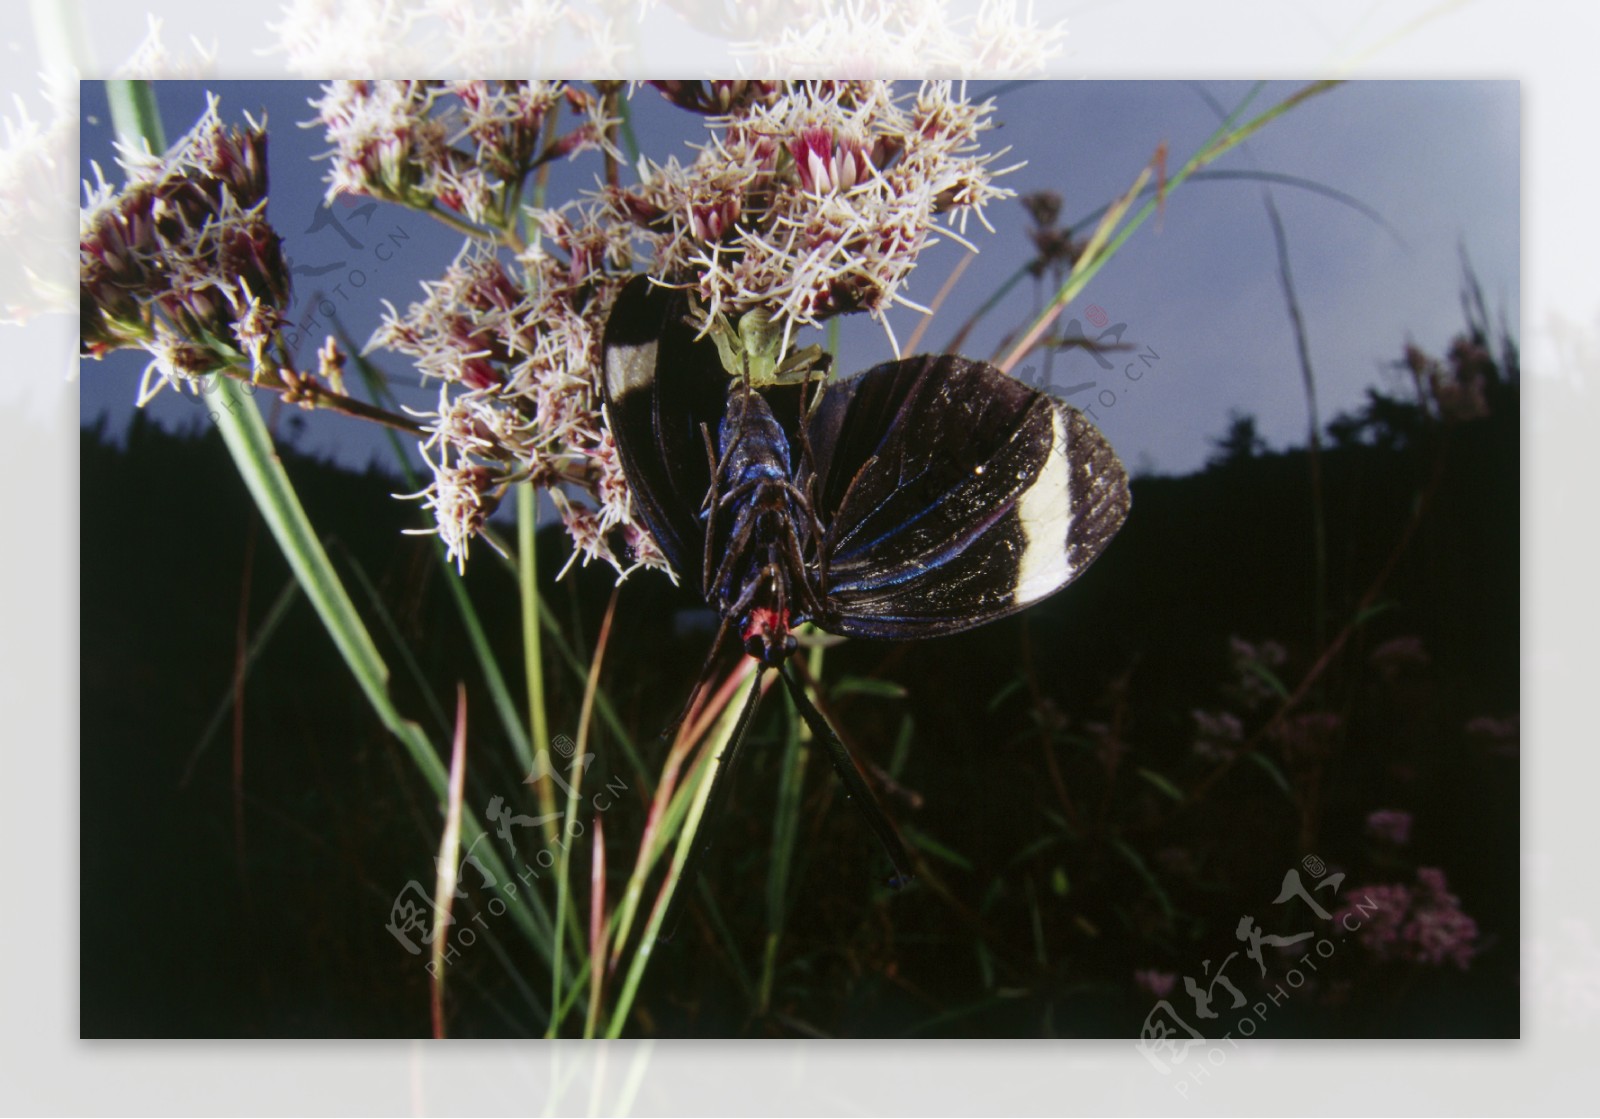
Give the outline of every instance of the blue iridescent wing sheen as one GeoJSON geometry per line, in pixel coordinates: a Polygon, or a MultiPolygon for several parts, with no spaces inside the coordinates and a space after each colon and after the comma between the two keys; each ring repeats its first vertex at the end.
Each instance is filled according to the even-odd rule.
{"type": "Polygon", "coordinates": [[[900,639],[955,633],[1013,613],[1059,590],[1081,574],[1120,528],[1130,507],[1126,473],[1107,441],[1080,412],[984,363],[953,356],[923,356],[887,363],[829,387],[808,427],[817,467],[813,486],[816,511],[825,529],[825,615],[815,619],[822,628],[839,634],[900,639]]]}

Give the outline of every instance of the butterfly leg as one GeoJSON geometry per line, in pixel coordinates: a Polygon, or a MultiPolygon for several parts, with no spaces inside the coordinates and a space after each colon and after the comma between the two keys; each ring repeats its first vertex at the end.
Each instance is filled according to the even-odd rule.
{"type": "MultiPolygon", "coordinates": [[[[813,617],[819,616],[823,608],[822,601],[806,575],[802,545],[791,521],[786,525],[787,529],[783,539],[785,565],[792,574],[791,578],[785,581],[798,583],[799,595],[804,602],[806,611],[813,617]]],[[[774,564],[778,561],[775,555],[774,564]]]]}
{"type": "MultiPolygon", "coordinates": [[[[714,589],[722,583],[738,558],[749,532],[747,513],[741,514],[734,528],[728,551],[721,565],[713,572],[711,561],[716,540],[714,530],[716,511],[723,506],[737,502],[762,483],[762,479],[754,479],[741,483],[725,494],[719,494],[721,466],[714,468],[711,485],[707,495],[706,525],[702,567],[703,577],[702,596],[711,602],[714,589]]],[[[702,432],[706,439],[709,454],[711,445],[709,434],[702,424],[702,432]]]]}
{"type": "Polygon", "coordinates": [[[717,495],[720,476],[720,468],[717,462],[713,443],[707,424],[701,423],[700,428],[707,452],[708,464],[710,471],[710,482],[705,507],[707,522],[704,538],[702,570],[703,576],[702,597],[709,599],[713,580],[711,576],[711,562],[713,547],[715,514],[718,506],[717,495]]]}
{"type": "Polygon", "coordinates": [[[826,719],[810,701],[791,661],[779,671],[796,707],[818,741],[822,743],[849,797],[853,800],[880,842],[894,867],[896,876],[895,885],[903,885],[913,879],[912,862],[899,836],[889,821],[847,749],[826,719]]]}
{"type": "MultiPolygon", "coordinates": [[[[735,567],[746,555],[746,548],[756,527],[750,511],[748,507],[740,512],[730,535],[724,558],[714,574],[708,579],[705,597],[725,615],[733,609],[725,605],[726,595],[721,594],[720,590],[731,575],[735,567]]],[[[748,605],[747,595],[740,600],[748,605]]]]}
{"type": "Polygon", "coordinates": [[[825,600],[827,594],[829,567],[829,553],[826,547],[827,533],[816,512],[813,492],[815,477],[807,480],[807,491],[803,508],[808,519],[810,539],[815,542],[815,550],[818,576],[813,596],[825,600]]]}
{"type": "MultiPolygon", "coordinates": [[[[845,509],[857,485],[865,475],[869,473],[878,461],[875,455],[866,460],[855,474],[846,488],[838,506],[839,511],[845,509]]],[[[833,526],[830,526],[824,542],[824,554],[831,554],[838,541],[833,539],[833,526]]]]}
{"type": "Polygon", "coordinates": [[[802,388],[802,404],[801,408],[802,422],[798,425],[796,433],[799,440],[801,453],[800,458],[800,473],[814,477],[816,469],[815,460],[808,432],[808,425],[803,418],[809,414],[811,404],[803,399],[806,391],[810,383],[809,378],[802,388]]]}

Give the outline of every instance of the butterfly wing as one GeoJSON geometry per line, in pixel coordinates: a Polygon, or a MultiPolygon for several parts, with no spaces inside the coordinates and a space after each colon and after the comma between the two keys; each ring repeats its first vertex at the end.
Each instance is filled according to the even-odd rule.
{"type": "Polygon", "coordinates": [[[840,634],[899,639],[955,633],[1015,612],[1066,586],[1092,562],[1125,520],[1130,504],[1126,473],[1107,441],[1080,412],[986,364],[954,356],[924,356],[880,365],[829,389],[809,427],[819,471],[815,502],[826,532],[826,616],[817,620],[824,628],[840,634]]]}
{"type": "Polygon", "coordinates": [[[681,293],[655,285],[642,274],[627,283],[615,302],[604,332],[601,399],[639,515],[676,573],[694,587],[701,586],[705,527],[699,513],[712,483],[702,423],[714,439],[724,408],[729,380],[712,345],[695,340],[693,328],[685,322],[686,301],[681,293]]]}

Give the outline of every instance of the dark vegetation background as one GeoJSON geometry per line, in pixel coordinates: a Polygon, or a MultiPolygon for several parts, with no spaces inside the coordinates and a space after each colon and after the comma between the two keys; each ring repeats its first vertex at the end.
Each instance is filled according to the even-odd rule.
{"type": "MultiPolygon", "coordinates": [[[[638,1003],[634,1032],[672,1036],[1136,1036],[1160,993],[1197,1026],[1182,981],[1243,948],[1234,927],[1248,914],[1269,934],[1319,929],[1338,951],[1259,1024],[1259,1036],[1517,1036],[1518,1022],[1519,401],[1515,351],[1505,345],[1481,381],[1488,414],[1447,425],[1423,396],[1373,394],[1365,410],[1335,419],[1321,457],[1327,527],[1326,620],[1317,623],[1308,453],[1267,451],[1241,415],[1202,473],[1135,480],[1132,518],[1098,563],[1072,588],[1020,616],[956,638],[896,645],[849,642],[826,654],[834,717],[846,739],[886,779],[885,806],[920,848],[929,872],[903,891],[885,888],[886,860],[820,757],[807,761],[799,857],[766,1012],[751,987],[767,947],[766,890],[785,703],[769,697],[747,749],[717,848],[678,939],[658,949],[638,1003]],[[1274,903],[1286,872],[1310,855],[1346,875],[1337,906],[1366,886],[1417,885],[1417,867],[1439,868],[1475,926],[1466,964],[1421,962],[1274,903]],[[1272,717],[1335,637],[1359,616],[1328,668],[1277,725],[1272,717]],[[1405,843],[1377,836],[1366,821],[1378,809],[1410,814],[1405,843]]],[[[413,878],[431,886],[440,819],[423,781],[371,714],[309,606],[299,597],[243,681],[239,721],[228,711],[241,645],[291,580],[219,440],[197,411],[196,435],[180,438],[137,420],[121,449],[86,429],[82,447],[81,1029],[84,1036],[427,1036],[428,975],[385,929],[394,896],[413,878]]],[[[398,534],[418,523],[416,505],[390,499],[404,484],[289,455],[288,470],[394,670],[402,708],[446,740],[358,586],[369,579],[440,697],[465,680],[471,706],[468,805],[502,795],[533,811],[452,610],[429,540],[398,534]]],[[[709,640],[709,616],[694,595],[641,576],[624,584],[603,682],[650,766],[663,754],[652,735],[681,704],[709,640]]],[[[511,936],[505,960],[481,945],[452,970],[448,1025],[453,1036],[540,1034],[508,976],[539,970],[511,936]]],[[[609,570],[578,570],[544,589],[573,647],[586,659],[612,586],[609,570]]],[[[519,655],[514,576],[485,549],[476,549],[466,582],[508,665],[519,655]]],[[[644,809],[627,763],[600,727],[594,774],[634,785],[604,821],[614,874],[630,866],[644,809]]],[[[582,683],[554,665],[548,674],[551,733],[575,733],[582,683]]],[[[1226,973],[1254,1005],[1307,949],[1302,945],[1261,977],[1241,953],[1226,973]]],[[[542,534],[541,574],[560,568],[569,545],[559,532],[542,534]]]]}

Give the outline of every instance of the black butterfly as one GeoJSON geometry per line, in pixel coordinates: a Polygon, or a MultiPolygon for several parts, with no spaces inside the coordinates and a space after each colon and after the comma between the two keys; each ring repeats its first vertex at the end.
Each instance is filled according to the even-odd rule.
{"type": "MultiPolygon", "coordinates": [[[[747,653],[780,673],[791,696],[905,881],[912,863],[843,744],[806,695],[787,658],[796,645],[792,630],[805,621],[838,635],[901,639],[952,634],[1007,616],[1061,589],[1085,570],[1124,522],[1130,505],[1126,473],[1108,442],[1080,412],[986,364],[955,356],[921,356],[880,364],[849,380],[752,387],[748,377],[730,377],[712,341],[696,339],[685,295],[639,275],[620,292],[605,329],[601,391],[606,415],[640,516],[679,577],[700,590],[722,620],[702,682],[730,628],[736,627],[747,653]]],[[[716,811],[761,690],[755,687],[742,712],[716,774],[706,811],[716,811]]],[[[690,854],[672,904],[685,897],[705,841],[690,854]]]]}

